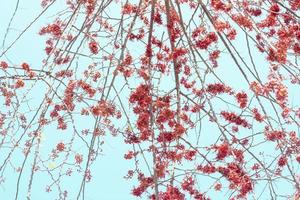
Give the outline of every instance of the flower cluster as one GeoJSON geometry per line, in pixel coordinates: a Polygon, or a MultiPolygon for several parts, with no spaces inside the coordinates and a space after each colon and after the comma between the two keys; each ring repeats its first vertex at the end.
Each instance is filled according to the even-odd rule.
{"type": "Polygon", "coordinates": [[[23,87],[24,87],[25,83],[24,82],[22,79],[18,79],[15,84],[15,88],[17,89],[23,87]]]}
{"type": "Polygon", "coordinates": [[[145,192],[147,188],[153,184],[153,178],[151,177],[144,177],[144,175],[140,175],[139,177],[140,185],[132,190],[132,194],[139,197],[140,196],[145,192]]]}
{"type": "Polygon", "coordinates": [[[64,151],[65,149],[65,144],[62,142],[61,142],[57,144],[56,149],[60,152],[64,151]]]}
{"type": "Polygon", "coordinates": [[[8,67],[8,65],[5,61],[1,61],[0,64],[0,68],[5,69],[9,68],[8,67]]]}
{"type": "Polygon", "coordinates": [[[138,12],[138,6],[131,4],[127,2],[123,7],[122,9],[122,13],[125,15],[126,13],[127,15],[138,12]]]}
{"type": "Polygon", "coordinates": [[[93,40],[90,42],[89,43],[89,48],[92,54],[98,54],[99,49],[98,46],[97,42],[93,40]]]}
{"type": "Polygon", "coordinates": [[[247,99],[247,94],[244,92],[240,92],[235,95],[237,96],[235,96],[240,106],[240,108],[245,108],[247,104],[248,98],[247,99]]]}
{"type": "Polygon", "coordinates": [[[35,75],[35,74],[30,67],[29,64],[25,63],[22,63],[21,66],[23,70],[27,73],[30,78],[34,77],[35,75]]]}
{"type": "Polygon", "coordinates": [[[287,134],[283,131],[277,130],[272,131],[266,130],[265,133],[266,139],[271,141],[275,141],[284,139],[286,135],[287,134]]]}
{"type": "Polygon", "coordinates": [[[39,33],[41,35],[49,34],[53,36],[55,38],[59,38],[61,37],[63,32],[62,31],[62,26],[63,26],[62,22],[58,21],[56,23],[50,24],[45,27],[42,28],[39,33]]]}
{"type": "Polygon", "coordinates": [[[130,95],[129,102],[136,105],[134,108],[134,112],[138,115],[137,126],[137,127],[140,132],[140,139],[143,140],[147,140],[150,136],[151,134],[149,126],[150,124],[150,115],[149,111],[151,103],[152,103],[152,99],[150,95],[150,87],[147,85],[142,84],[137,87],[137,89],[130,95]]]}
{"type": "Polygon", "coordinates": [[[206,89],[207,92],[212,94],[215,95],[221,94],[224,93],[229,93],[231,90],[231,88],[221,83],[217,83],[213,84],[209,84],[206,89]]]}
{"type": "Polygon", "coordinates": [[[122,63],[118,66],[117,70],[121,72],[124,76],[128,78],[129,77],[132,75],[133,71],[133,69],[129,66],[132,64],[133,60],[131,55],[130,54],[126,54],[125,58],[122,63]]]}
{"type": "Polygon", "coordinates": [[[114,116],[116,114],[116,110],[114,105],[111,103],[107,101],[103,100],[99,101],[95,106],[92,106],[91,111],[93,115],[98,116],[104,117],[106,118],[110,116],[114,116]]]}
{"type": "Polygon", "coordinates": [[[195,46],[201,49],[206,49],[213,43],[217,42],[218,38],[215,32],[209,32],[203,39],[197,40],[195,45],[197,45],[195,46]]]}
{"type": "Polygon", "coordinates": [[[253,184],[250,178],[241,168],[238,164],[234,163],[230,163],[225,167],[218,167],[218,172],[220,172],[223,176],[227,178],[227,179],[230,183],[229,188],[234,189],[238,189],[239,193],[237,196],[239,198],[245,197],[247,194],[253,190],[253,184]]]}
{"type": "Polygon", "coordinates": [[[250,128],[252,126],[244,119],[243,119],[239,116],[233,112],[230,112],[222,111],[221,114],[225,119],[226,120],[237,125],[240,125],[246,128],[250,128]]]}

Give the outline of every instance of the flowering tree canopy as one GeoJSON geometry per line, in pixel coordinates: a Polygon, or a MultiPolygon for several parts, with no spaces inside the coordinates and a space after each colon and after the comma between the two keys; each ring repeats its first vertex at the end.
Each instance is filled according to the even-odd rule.
{"type": "MultiPolygon", "coordinates": [[[[197,200],[220,199],[300,199],[300,193],[300,86],[300,0],[95,0],[51,0],[33,1],[40,7],[39,14],[20,30],[14,30],[14,24],[24,2],[17,0],[9,7],[14,10],[5,19],[4,27],[1,31],[2,46],[0,53],[0,185],[12,188],[8,194],[0,190],[9,199],[37,199],[37,185],[43,185],[43,199],[87,199],[90,182],[110,182],[93,177],[98,173],[97,164],[110,166],[111,162],[102,163],[102,154],[108,154],[103,146],[114,140],[122,141],[120,152],[128,165],[121,165],[129,172],[123,175],[131,186],[131,199],[176,200],[193,199],[197,200]],[[26,54],[16,47],[28,33],[44,44],[39,50],[26,46],[26,54]],[[13,179],[13,185],[7,185],[7,179],[13,179]],[[39,182],[41,175],[47,181],[39,182]],[[35,54],[34,59],[30,58],[29,54],[35,54]],[[33,29],[41,22],[37,29],[33,29]]],[[[93,192],[102,194],[100,188],[93,192]]]]}

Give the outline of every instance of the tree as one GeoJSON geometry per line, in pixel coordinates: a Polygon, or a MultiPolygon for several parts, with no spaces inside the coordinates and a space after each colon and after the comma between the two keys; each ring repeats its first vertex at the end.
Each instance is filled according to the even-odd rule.
{"type": "Polygon", "coordinates": [[[12,16],[6,19],[7,28],[3,33],[2,49],[0,53],[0,99],[1,103],[0,120],[0,168],[2,185],[6,186],[9,171],[15,171],[15,182],[13,199],[32,199],[40,174],[48,178],[45,193],[55,193],[57,199],[86,199],[88,182],[110,180],[94,180],[95,163],[100,163],[104,145],[111,140],[121,139],[128,152],[124,152],[124,159],[128,160],[128,173],[123,176],[135,185],[130,192],[133,196],[151,200],[216,199],[300,199],[299,177],[300,149],[299,127],[300,119],[299,94],[300,72],[298,62],[300,51],[300,2],[296,0],[227,1],[223,0],[142,0],[136,1],[104,0],[42,0],[40,14],[20,31],[12,29],[22,1],[17,1],[12,16]],[[43,55],[36,60],[29,60],[25,57],[22,62],[16,63],[15,56],[21,54],[15,47],[27,33],[36,34],[39,39],[44,41],[44,49],[38,49],[43,55]],[[32,31],[31,27],[43,20],[44,25],[37,30],[32,31]],[[64,182],[70,176],[75,178],[74,185],[70,186],[64,182]]]}

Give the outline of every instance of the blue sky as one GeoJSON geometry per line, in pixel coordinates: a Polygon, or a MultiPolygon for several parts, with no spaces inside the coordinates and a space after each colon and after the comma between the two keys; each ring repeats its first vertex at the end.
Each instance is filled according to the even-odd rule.
{"type": "MultiPolygon", "coordinates": [[[[87,184],[86,193],[86,200],[97,200],[101,199],[108,200],[129,200],[134,198],[130,193],[136,181],[128,181],[123,178],[126,174],[128,170],[132,168],[132,162],[124,160],[123,155],[131,147],[124,144],[122,137],[113,137],[109,135],[104,137],[105,143],[102,147],[102,152],[93,166],[92,171],[92,181],[87,184]]],[[[64,2],[58,1],[53,8],[48,11],[25,32],[20,39],[9,51],[3,59],[13,61],[9,64],[18,64],[25,61],[36,68],[42,65],[42,60],[45,56],[43,51],[44,47],[45,38],[38,36],[38,30],[48,22],[52,21],[55,10],[61,8],[64,2]]],[[[13,42],[19,35],[35,18],[42,11],[39,2],[35,0],[21,0],[19,6],[18,11],[11,25],[5,44],[6,47],[13,42]]],[[[235,67],[230,56],[220,58],[220,68],[216,69],[216,73],[220,75],[224,81],[234,85],[235,89],[246,90],[246,85],[241,76],[235,73],[235,67]]],[[[64,132],[58,131],[54,125],[46,127],[43,131],[43,139],[40,150],[45,159],[59,141],[69,140],[72,133],[68,131],[64,132]]],[[[42,199],[40,198],[52,200],[57,197],[57,190],[50,193],[45,193],[45,186],[51,182],[47,173],[42,173],[38,172],[35,177],[31,196],[33,200],[42,199]]],[[[9,167],[5,170],[5,183],[0,185],[0,199],[9,200],[14,198],[15,192],[16,181],[18,174],[13,168],[9,167]]],[[[7,26],[16,6],[17,0],[11,0],[1,2],[2,10],[0,20],[0,40],[2,43],[7,26]]],[[[63,189],[68,189],[70,199],[76,196],[81,178],[75,170],[73,176],[68,178],[64,178],[62,184],[63,189]]],[[[25,168],[27,171],[22,175],[19,199],[25,199],[30,171],[31,164],[33,160],[33,156],[29,156],[29,161],[25,168]]],[[[29,93],[32,97],[29,102],[33,104],[40,102],[43,97],[44,85],[33,88],[29,93]]],[[[256,62],[262,69],[258,71],[262,76],[266,75],[268,64],[264,61],[264,57],[254,53],[256,62]]],[[[241,35],[235,43],[237,47],[241,50],[241,55],[247,55],[243,42],[245,37],[241,35]]],[[[17,150],[14,154],[12,161],[17,167],[23,160],[21,150],[17,150]]],[[[82,121],[78,118],[78,126],[82,129],[93,125],[93,121],[82,121]]],[[[75,150],[79,152],[84,149],[83,145],[79,142],[75,144],[75,150]]],[[[216,131],[216,127],[207,126],[204,131],[212,133],[216,131]]],[[[278,189],[289,191],[290,188],[278,183],[278,189]]],[[[0,158],[2,164],[3,158],[10,152],[2,150],[0,158]]],[[[218,199],[222,198],[224,194],[212,194],[212,199],[218,199]]],[[[207,143],[215,139],[216,135],[205,139],[207,143]]],[[[49,160],[47,163],[50,168],[57,164],[49,160]]],[[[216,107],[223,108],[224,104],[220,104],[216,102],[216,107]]],[[[265,151],[272,151],[272,147],[266,147],[265,151]]],[[[297,94],[296,90],[291,92],[291,96],[297,94]]],[[[167,86],[168,80],[164,80],[167,86]]],[[[116,84],[123,86],[121,82],[116,84]]],[[[140,48],[134,49],[138,52],[140,48]]],[[[133,79],[131,85],[135,84],[133,79]]],[[[263,185],[261,185],[261,190],[263,189],[263,185]]],[[[192,163],[189,167],[193,167],[192,163]]]]}
{"type": "MultiPolygon", "coordinates": [[[[103,155],[99,156],[97,161],[93,168],[93,173],[92,182],[89,183],[86,191],[86,200],[108,199],[106,200],[129,199],[133,198],[130,193],[134,183],[127,181],[123,178],[126,174],[130,166],[128,162],[123,159],[123,153],[126,152],[127,146],[122,144],[122,138],[107,136],[105,145],[103,147],[103,155]]],[[[54,14],[53,10],[58,8],[61,2],[58,2],[55,7],[33,24],[6,55],[6,58],[1,58],[1,60],[11,60],[13,64],[18,64],[26,61],[31,65],[36,67],[41,66],[41,59],[45,56],[43,51],[45,39],[38,35],[39,29],[52,19],[50,16],[54,14]]],[[[5,46],[8,46],[41,12],[39,1],[33,0],[21,1],[15,17],[11,25],[8,36],[6,40],[5,46]]],[[[53,199],[57,197],[57,191],[54,191],[49,194],[45,192],[45,188],[50,182],[48,175],[45,173],[37,173],[33,185],[32,199],[53,199]]],[[[13,199],[15,194],[16,180],[17,174],[12,168],[7,167],[5,174],[5,183],[0,186],[0,199],[7,200],[13,199]]],[[[2,11],[0,15],[0,39],[2,43],[7,26],[15,8],[17,1],[14,0],[10,1],[2,1],[1,4],[2,11]]],[[[41,150],[48,154],[50,149],[54,147],[57,141],[62,140],[64,136],[59,133],[53,125],[44,130],[45,134],[41,150]]],[[[72,196],[78,191],[79,183],[82,177],[75,174],[69,179],[65,179],[63,184],[72,196]]],[[[21,187],[19,199],[25,199],[27,189],[29,172],[25,172],[21,180],[21,187]]],[[[19,163],[24,160],[19,151],[13,155],[12,162],[19,163]]],[[[41,96],[34,94],[35,98],[30,99],[31,103],[38,102],[41,100],[41,96]]],[[[39,94],[44,90],[43,86],[34,89],[32,93],[39,94]]],[[[0,157],[3,162],[4,151],[0,157]]],[[[56,163],[49,162],[50,167],[56,163]]],[[[31,167],[29,163],[27,170],[31,167]]],[[[82,125],[83,127],[86,123],[85,121],[82,125]]]]}

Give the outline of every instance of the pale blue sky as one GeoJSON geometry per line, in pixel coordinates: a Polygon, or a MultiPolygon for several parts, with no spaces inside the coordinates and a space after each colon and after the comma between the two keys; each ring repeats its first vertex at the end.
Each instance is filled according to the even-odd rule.
{"type": "MultiPolygon", "coordinates": [[[[123,159],[123,153],[126,152],[127,146],[122,144],[123,138],[113,138],[109,135],[106,140],[107,142],[104,146],[104,150],[103,155],[98,158],[97,164],[94,165],[92,182],[87,184],[86,195],[86,200],[92,200],[105,199],[109,200],[128,199],[132,199],[130,193],[133,186],[133,182],[126,181],[123,177],[131,165],[123,159]]],[[[6,58],[1,58],[1,60],[11,60],[15,65],[25,61],[34,66],[41,66],[41,60],[44,55],[43,49],[44,47],[44,38],[38,35],[39,29],[51,20],[45,18],[54,14],[53,10],[49,10],[42,18],[32,25],[29,29],[13,47],[8,53],[6,58]]],[[[13,22],[6,41],[6,46],[11,43],[30,22],[41,12],[40,1],[34,0],[21,0],[19,6],[18,11],[13,22]]],[[[33,186],[32,200],[43,199],[47,199],[51,200],[57,197],[57,192],[45,193],[45,187],[49,182],[48,176],[44,173],[37,173],[33,186]]],[[[9,166],[5,173],[6,180],[4,184],[0,186],[0,199],[5,200],[14,199],[17,174],[9,166]]],[[[10,18],[14,10],[17,1],[13,0],[7,1],[1,0],[0,27],[0,36],[1,44],[10,18]]],[[[74,195],[78,190],[79,184],[81,180],[81,176],[78,177],[74,171],[73,179],[65,179],[65,185],[69,192],[70,199],[74,199],[74,195]]],[[[28,173],[24,173],[21,180],[21,189],[19,199],[25,199],[28,182],[28,173]]],[[[46,153],[50,153],[48,145],[55,145],[55,142],[63,138],[57,138],[49,136],[45,136],[45,148],[41,147],[46,153]]],[[[44,132],[57,134],[56,127],[50,127],[44,132]]],[[[19,157],[17,152],[13,158],[17,163],[22,161],[24,157],[19,157]]],[[[35,88],[36,94],[41,94],[42,88],[35,88]]],[[[38,99],[30,99],[39,103],[41,97],[35,96],[38,99]]],[[[2,164],[4,153],[2,151],[0,158],[2,164]]],[[[28,170],[31,165],[28,165],[28,170]]]]}
{"type": "MultiPolygon", "coordinates": [[[[136,182],[131,180],[127,182],[123,177],[132,166],[132,162],[124,160],[123,156],[126,150],[130,149],[130,145],[124,145],[123,138],[119,137],[106,136],[105,140],[106,142],[103,148],[103,155],[98,157],[96,164],[93,165],[93,175],[92,182],[87,184],[86,193],[86,200],[130,200],[135,198],[130,193],[136,182]]],[[[8,57],[0,59],[10,60],[15,64],[27,61],[33,66],[42,66],[41,60],[44,56],[43,47],[44,49],[44,38],[37,35],[40,28],[53,18],[50,17],[60,5],[60,1],[39,20],[31,26],[21,38],[6,55],[8,57]]],[[[5,45],[8,46],[20,33],[41,11],[39,1],[35,0],[20,0],[20,4],[16,16],[13,21],[5,45]]],[[[235,86],[235,89],[245,89],[245,83],[243,83],[243,79],[234,73],[234,65],[230,57],[221,58],[219,62],[221,67],[216,70],[216,73],[222,75],[223,80],[230,83],[235,86]]],[[[33,185],[32,200],[36,200],[40,199],[51,200],[57,197],[57,192],[45,193],[45,187],[49,182],[49,178],[46,173],[37,173],[33,185]]],[[[6,179],[4,184],[0,185],[0,200],[10,200],[14,198],[17,174],[12,168],[7,167],[5,174],[6,179]]],[[[0,42],[2,42],[10,18],[14,10],[17,0],[8,0],[10,1],[1,0],[1,5],[2,11],[0,15],[0,42]]],[[[42,143],[43,147],[41,149],[45,154],[49,153],[49,149],[53,148],[58,141],[62,140],[66,133],[60,134],[53,125],[44,130],[45,134],[45,138],[42,143]]],[[[64,179],[62,186],[69,190],[69,195],[71,200],[76,196],[81,178],[74,172],[73,177],[64,179]]],[[[19,198],[21,200],[25,199],[27,189],[29,172],[25,172],[21,180],[21,188],[19,198]]],[[[42,97],[35,94],[42,94],[43,88],[35,88],[31,94],[35,96],[30,102],[39,102],[42,97]]],[[[259,65],[266,68],[268,64],[264,62],[263,57],[256,56],[256,61],[259,65]]],[[[24,159],[17,152],[13,157],[12,162],[19,163],[24,159]]],[[[223,198],[222,194],[210,194],[213,200],[223,198]]],[[[92,125],[93,121],[82,121],[82,127],[92,125]]],[[[207,132],[214,132],[216,129],[210,126],[205,127],[207,132]]],[[[279,190],[289,191],[290,188],[286,188],[279,183],[279,190]]],[[[1,152],[0,158],[1,164],[4,156],[9,152],[1,152]]],[[[239,49],[243,49],[243,44],[238,44],[239,49]]],[[[239,38],[237,43],[243,41],[243,38],[239,38]]],[[[263,74],[261,69],[260,73],[265,76],[266,70],[263,74]]],[[[210,140],[215,139],[211,136],[210,140]]],[[[220,104],[215,106],[224,106],[220,104]]],[[[262,200],[268,200],[267,197],[262,200]]],[[[200,178],[200,182],[204,181],[200,178]]]]}

